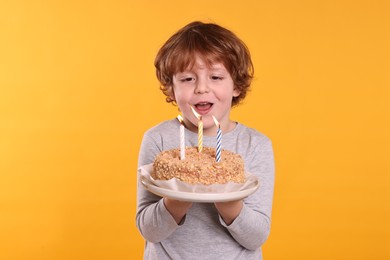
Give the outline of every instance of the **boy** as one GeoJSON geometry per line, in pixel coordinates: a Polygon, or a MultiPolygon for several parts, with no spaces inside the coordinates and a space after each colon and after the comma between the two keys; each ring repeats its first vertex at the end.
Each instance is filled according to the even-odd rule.
{"type": "MultiPolygon", "coordinates": [[[[232,32],[216,24],[197,22],[191,22],[176,33],[160,48],[155,61],[156,73],[161,85],[161,89],[166,96],[166,101],[177,105],[183,114],[186,131],[186,146],[197,146],[197,128],[198,120],[191,110],[191,106],[202,116],[203,126],[203,145],[214,147],[217,128],[212,118],[212,114],[219,121],[223,135],[223,149],[230,150],[243,156],[246,171],[257,176],[260,181],[260,188],[250,196],[242,200],[213,203],[194,203],[162,198],[149,192],[138,182],[136,223],[138,228],[146,241],[144,259],[262,259],[261,245],[265,242],[269,234],[274,182],[274,165],[271,141],[262,134],[230,119],[231,108],[239,103],[246,95],[253,77],[253,67],[248,49],[244,43],[232,32]]],[[[175,118],[164,122],[150,129],[145,133],[141,146],[138,165],[140,166],[152,163],[156,155],[162,151],[179,147],[178,133],[180,124],[175,118]]]]}

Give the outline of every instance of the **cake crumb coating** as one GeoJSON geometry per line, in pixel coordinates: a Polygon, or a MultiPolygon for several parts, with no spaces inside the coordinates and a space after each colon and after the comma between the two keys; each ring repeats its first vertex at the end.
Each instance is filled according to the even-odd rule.
{"type": "Polygon", "coordinates": [[[228,182],[244,183],[245,179],[244,162],[241,156],[228,150],[221,150],[221,162],[215,162],[215,156],[216,152],[214,148],[208,147],[204,147],[201,153],[198,152],[196,147],[187,147],[184,161],[180,159],[180,149],[178,148],[161,152],[156,158],[153,164],[154,170],[152,174],[152,177],[157,180],[167,180],[175,178],[190,184],[203,184],[207,185],[212,184],[224,184],[228,182]]]}

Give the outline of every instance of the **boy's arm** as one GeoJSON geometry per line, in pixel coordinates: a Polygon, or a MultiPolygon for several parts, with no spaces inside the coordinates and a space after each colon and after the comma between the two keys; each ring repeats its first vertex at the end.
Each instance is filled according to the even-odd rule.
{"type": "MultiPolygon", "coordinates": [[[[237,242],[249,250],[255,250],[261,246],[266,240],[268,237],[270,232],[271,214],[273,197],[274,181],[274,161],[272,145],[270,139],[265,139],[250,153],[254,155],[251,159],[250,172],[258,177],[260,182],[260,187],[256,192],[243,200],[242,208],[236,218],[230,223],[229,219],[225,220],[226,218],[221,210],[220,212],[220,223],[227,228],[227,229],[237,242]]],[[[232,202],[233,206],[238,202],[232,202]]],[[[221,206],[217,204],[217,209],[221,206]]],[[[232,212],[234,211],[232,207],[232,212]]]]}
{"type": "MultiPolygon", "coordinates": [[[[140,181],[139,174],[137,176],[137,202],[136,225],[145,240],[152,242],[159,242],[166,238],[176,230],[178,226],[177,222],[167,209],[162,198],[147,191],[140,181]]],[[[141,145],[139,156],[138,166],[140,166],[152,163],[155,157],[161,150],[160,144],[153,138],[147,134],[145,134],[141,145]]]]}
{"type": "Polygon", "coordinates": [[[237,218],[241,211],[243,207],[243,203],[244,202],[241,200],[236,201],[222,202],[214,203],[216,208],[226,225],[229,225],[237,218]]]}
{"type": "Polygon", "coordinates": [[[182,221],[186,214],[186,213],[188,210],[192,205],[192,203],[190,202],[181,201],[169,199],[170,198],[164,198],[164,203],[165,207],[171,215],[175,220],[178,225],[182,221]]]}

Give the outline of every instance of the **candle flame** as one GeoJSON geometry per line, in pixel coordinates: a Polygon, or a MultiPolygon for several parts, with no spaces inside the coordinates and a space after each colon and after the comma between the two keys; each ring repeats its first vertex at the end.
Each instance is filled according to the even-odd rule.
{"type": "Polygon", "coordinates": [[[180,115],[178,115],[177,118],[181,124],[183,124],[183,120],[184,121],[182,116],[180,115]]]}
{"type": "Polygon", "coordinates": [[[194,115],[198,118],[197,119],[201,120],[202,116],[196,112],[194,108],[191,106],[190,106],[194,115]]]}
{"type": "Polygon", "coordinates": [[[213,119],[217,127],[220,127],[220,124],[214,116],[212,116],[213,119]]]}

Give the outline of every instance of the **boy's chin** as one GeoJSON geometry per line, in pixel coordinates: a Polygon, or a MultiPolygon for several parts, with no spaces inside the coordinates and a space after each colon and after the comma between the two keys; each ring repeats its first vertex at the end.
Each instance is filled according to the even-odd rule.
{"type": "Polygon", "coordinates": [[[213,119],[211,117],[210,119],[206,119],[203,121],[203,125],[204,131],[211,130],[215,131],[213,130],[216,129],[217,126],[216,125],[213,119]]]}

